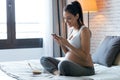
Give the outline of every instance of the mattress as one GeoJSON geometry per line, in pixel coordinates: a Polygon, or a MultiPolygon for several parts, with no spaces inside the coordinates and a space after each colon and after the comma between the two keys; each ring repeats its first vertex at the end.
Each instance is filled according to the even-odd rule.
{"type": "Polygon", "coordinates": [[[0,62],[0,80],[1,80],[1,76],[2,78],[2,80],[120,80],[120,67],[119,65],[110,67],[108,67],[98,64],[94,64],[95,69],[95,73],[97,74],[90,76],[84,76],[78,77],[62,76],[56,76],[49,73],[45,71],[41,65],[40,64],[40,63],[38,59],[34,60],[30,60],[18,61],[4,62],[0,62]],[[32,73],[32,69],[31,68],[28,64],[29,63],[31,65],[34,70],[39,70],[43,73],[39,74],[36,74],[36,75],[32,73]],[[4,78],[8,78],[9,79],[4,79],[4,78]]]}

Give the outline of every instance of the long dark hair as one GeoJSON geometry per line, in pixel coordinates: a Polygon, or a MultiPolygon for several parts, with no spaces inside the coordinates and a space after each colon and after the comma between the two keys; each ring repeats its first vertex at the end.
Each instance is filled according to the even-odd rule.
{"type": "Polygon", "coordinates": [[[74,15],[75,17],[78,13],[79,15],[78,23],[80,27],[82,25],[84,24],[83,18],[83,14],[81,5],[78,1],[75,1],[71,2],[71,4],[68,4],[64,9],[64,11],[66,11],[74,15]]]}

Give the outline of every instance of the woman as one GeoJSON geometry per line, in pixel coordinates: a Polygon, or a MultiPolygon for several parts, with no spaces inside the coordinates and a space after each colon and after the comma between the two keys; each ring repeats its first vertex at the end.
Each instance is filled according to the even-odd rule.
{"type": "Polygon", "coordinates": [[[75,1],[65,7],[63,15],[65,23],[66,23],[69,28],[73,28],[71,33],[68,35],[68,39],[66,39],[60,36],[58,36],[54,34],[53,37],[56,41],[61,47],[65,54],[65,59],[61,61],[58,60],[50,57],[42,57],[41,59],[41,63],[45,69],[51,73],[52,73],[56,75],[73,76],[87,76],[95,74],[93,64],[91,59],[90,50],[90,39],[91,35],[90,30],[86,27],[85,26],[83,20],[83,15],[81,5],[76,1],[75,1]]]}

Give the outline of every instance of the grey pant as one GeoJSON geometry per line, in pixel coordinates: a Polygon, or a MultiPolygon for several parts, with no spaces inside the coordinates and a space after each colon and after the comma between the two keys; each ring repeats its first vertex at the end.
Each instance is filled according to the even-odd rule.
{"type": "Polygon", "coordinates": [[[56,70],[59,70],[60,71],[60,75],[69,76],[85,76],[94,75],[95,74],[94,69],[94,67],[84,67],[77,64],[68,60],[65,60],[61,61],[51,57],[42,57],[40,61],[45,70],[46,70],[51,73],[52,73],[56,70]]]}

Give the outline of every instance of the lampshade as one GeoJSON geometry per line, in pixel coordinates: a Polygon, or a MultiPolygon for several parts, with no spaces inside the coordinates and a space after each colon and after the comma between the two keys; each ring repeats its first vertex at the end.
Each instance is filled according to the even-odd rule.
{"type": "Polygon", "coordinates": [[[80,3],[82,7],[84,13],[85,12],[93,12],[97,11],[97,9],[96,0],[78,0],[80,3]]]}

